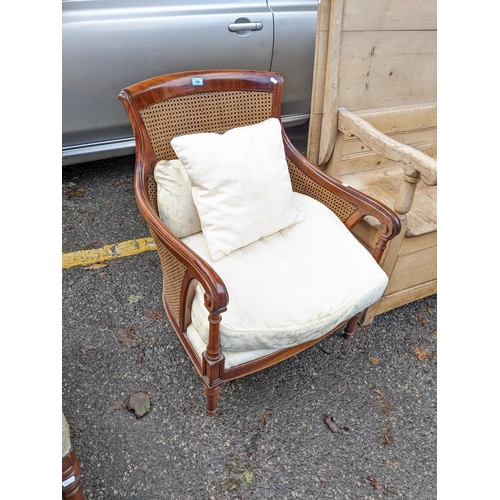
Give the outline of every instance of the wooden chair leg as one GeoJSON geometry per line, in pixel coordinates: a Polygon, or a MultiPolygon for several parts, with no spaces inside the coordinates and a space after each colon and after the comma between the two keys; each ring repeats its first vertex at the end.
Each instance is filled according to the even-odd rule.
{"type": "Polygon", "coordinates": [[[344,332],[344,338],[348,339],[352,336],[357,325],[359,320],[360,320],[363,315],[365,311],[362,311],[355,316],[350,319],[347,323],[344,332]]]}
{"type": "Polygon", "coordinates": [[[62,498],[72,500],[86,500],[83,492],[83,488],[80,479],[80,474],[81,470],[79,462],[73,449],[71,448],[70,452],[62,458],[62,498]]]}
{"type": "Polygon", "coordinates": [[[206,408],[207,412],[210,416],[214,416],[218,407],[217,400],[222,386],[220,385],[214,388],[210,388],[204,385],[204,389],[206,396],[206,408]]]}

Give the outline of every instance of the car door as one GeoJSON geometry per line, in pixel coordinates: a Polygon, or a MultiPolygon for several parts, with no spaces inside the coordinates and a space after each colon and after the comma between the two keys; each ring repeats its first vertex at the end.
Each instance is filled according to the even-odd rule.
{"type": "Polygon", "coordinates": [[[285,87],[282,106],[282,114],[285,118],[285,122],[299,123],[309,117],[311,98],[316,37],[316,31],[318,0],[268,0],[268,5],[273,13],[274,19],[275,40],[274,45],[273,58],[271,70],[285,75],[285,87]]]}
{"type": "Polygon", "coordinates": [[[217,69],[248,69],[269,70],[271,66],[273,43],[273,18],[265,0],[218,1],[194,0],[62,0],[62,107],[63,165],[100,158],[132,153],[134,144],[130,125],[123,107],[117,98],[119,91],[127,86],[154,76],[188,70],[217,69]]]}

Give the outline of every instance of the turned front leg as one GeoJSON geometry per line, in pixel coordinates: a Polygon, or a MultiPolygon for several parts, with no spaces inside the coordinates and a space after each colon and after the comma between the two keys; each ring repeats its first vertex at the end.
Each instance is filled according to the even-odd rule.
{"type": "Polygon", "coordinates": [[[221,386],[214,388],[210,388],[204,385],[204,389],[206,396],[206,410],[209,415],[213,417],[215,414],[218,407],[218,396],[221,390],[221,386]]]}
{"type": "Polygon", "coordinates": [[[202,375],[206,397],[206,408],[207,412],[210,416],[214,416],[218,406],[217,403],[219,393],[223,383],[224,361],[224,357],[220,349],[219,338],[219,328],[222,317],[218,312],[211,312],[208,318],[209,322],[209,340],[206,351],[203,354],[203,373],[202,375]]]}

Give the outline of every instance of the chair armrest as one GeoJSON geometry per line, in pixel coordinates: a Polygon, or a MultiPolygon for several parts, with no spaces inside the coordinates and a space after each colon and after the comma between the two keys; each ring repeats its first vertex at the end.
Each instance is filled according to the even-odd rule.
{"type": "MultiPolygon", "coordinates": [[[[209,264],[171,232],[162,222],[152,206],[148,195],[147,174],[143,174],[145,170],[145,165],[139,163],[137,159],[136,172],[134,179],[134,188],[137,204],[142,215],[150,229],[158,239],[187,269],[185,282],[195,279],[201,284],[205,291],[205,304],[211,315],[218,315],[226,310],[229,299],[226,287],[222,279],[209,264]]],[[[189,282],[183,286],[186,294],[189,282]]],[[[182,316],[185,311],[180,311],[182,316]]]]}
{"type": "Polygon", "coordinates": [[[437,161],[433,158],[418,150],[388,137],[363,119],[344,108],[338,108],[338,130],[349,135],[354,135],[360,139],[366,147],[386,158],[391,160],[403,162],[405,166],[405,173],[412,175],[413,171],[418,171],[421,175],[423,181],[428,185],[437,185],[437,161]]]}
{"type": "Polygon", "coordinates": [[[372,216],[381,223],[378,231],[379,240],[373,254],[374,258],[379,262],[388,241],[395,237],[401,230],[400,220],[394,211],[380,202],[326,174],[306,159],[294,146],[283,128],[283,139],[294,191],[300,192],[316,199],[332,210],[344,223],[351,230],[362,219],[366,216],[372,216]]]}

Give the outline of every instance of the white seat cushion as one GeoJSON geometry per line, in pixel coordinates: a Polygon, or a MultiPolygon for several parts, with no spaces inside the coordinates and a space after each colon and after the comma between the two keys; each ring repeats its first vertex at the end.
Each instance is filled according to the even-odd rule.
{"type": "MultiPolygon", "coordinates": [[[[229,303],[220,325],[220,340],[227,368],[283,348],[297,345],[322,336],[342,322],[363,310],[381,297],[388,283],[387,276],[369,253],[355,238],[332,212],[319,202],[307,196],[294,193],[295,207],[306,218],[302,223],[289,227],[226,255],[212,266],[225,282],[229,296],[229,303]]],[[[204,306],[203,289],[198,286],[192,306],[192,322],[188,329],[188,335],[200,355],[205,349],[208,338],[208,312],[204,306]]],[[[205,259],[209,259],[210,255],[203,233],[187,236],[183,241],[205,259]]]]}

